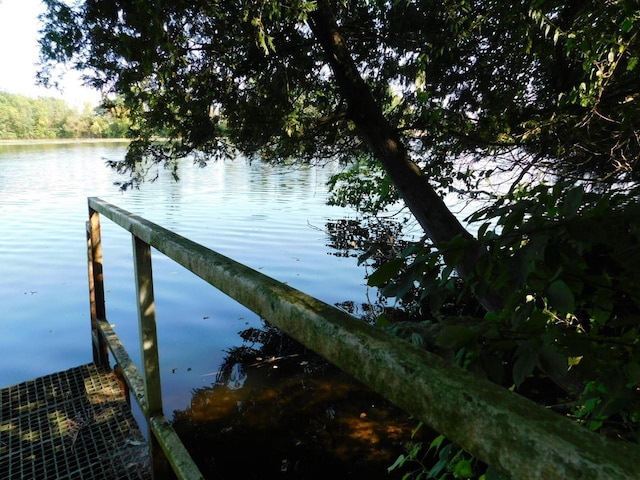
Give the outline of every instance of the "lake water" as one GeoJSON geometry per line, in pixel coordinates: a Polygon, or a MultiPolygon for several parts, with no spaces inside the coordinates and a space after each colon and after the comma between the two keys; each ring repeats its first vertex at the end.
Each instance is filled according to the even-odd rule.
{"type": "MultiPolygon", "coordinates": [[[[274,166],[241,160],[213,163],[202,170],[185,160],[180,171],[181,180],[176,183],[161,169],[157,181],[123,193],[113,183],[120,178],[105,166],[105,159],[121,159],[127,147],[124,143],[75,143],[14,146],[0,145],[0,362],[0,387],[91,362],[85,231],[88,196],[98,196],[331,304],[350,302],[364,306],[375,294],[366,287],[365,271],[353,256],[336,255],[329,246],[328,221],[357,218],[352,210],[326,205],[326,181],[336,167],[317,168],[274,166]]],[[[245,332],[265,331],[260,318],[155,251],[153,261],[164,406],[168,417],[210,418],[201,406],[208,403],[223,365],[229,365],[230,352],[241,352],[259,342],[245,332]]],[[[103,217],[102,226],[107,317],[136,362],[140,363],[130,235],[103,217]]],[[[241,368],[228,370],[225,387],[229,391],[242,387],[247,375],[241,368]]],[[[248,400],[222,395],[240,409],[248,400]]]]}
{"type": "MultiPolygon", "coordinates": [[[[90,361],[87,283],[84,223],[87,219],[86,196],[98,196],[331,304],[347,301],[366,302],[368,293],[362,267],[354,259],[331,255],[326,229],[328,219],[354,218],[354,212],[326,205],[326,183],[331,169],[279,167],[241,160],[214,163],[202,169],[185,161],[177,183],[161,171],[157,181],[123,193],[113,184],[119,177],[104,165],[104,160],[124,157],[125,144],[78,144],[0,147],[0,315],[3,333],[0,337],[0,385],[6,385],[90,361]]],[[[167,343],[161,343],[163,364],[179,372],[191,368],[180,390],[201,385],[200,375],[216,370],[226,349],[239,342],[238,331],[248,324],[258,327],[258,319],[176,264],[156,253],[153,259],[159,329],[167,343]]],[[[126,342],[130,330],[137,336],[130,235],[103,218],[107,318],[126,342]]]]}

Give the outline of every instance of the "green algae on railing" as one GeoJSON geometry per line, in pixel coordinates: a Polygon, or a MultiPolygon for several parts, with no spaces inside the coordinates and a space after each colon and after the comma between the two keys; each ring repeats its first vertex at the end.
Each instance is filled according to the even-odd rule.
{"type": "MultiPolygon", "coordinates": [[[[636,445],[612,440],[588,431],[571,421],[505,389],[473,375],[420,348],[360,321],[338,309],[179,235],[98,198],[89,198],[90,217],[101,214],[132,233],[134,244],[153,247],[248,308],[445,436],[478,458],[512,478],[533,479],[640,479],[640,448],[636,445]]],[[[152,284],[149,263],[149,282],[138,280],[140,293],[148,294],[152,284]]],[[[148,299],[142,301],[149,309],[148,299]]]]}

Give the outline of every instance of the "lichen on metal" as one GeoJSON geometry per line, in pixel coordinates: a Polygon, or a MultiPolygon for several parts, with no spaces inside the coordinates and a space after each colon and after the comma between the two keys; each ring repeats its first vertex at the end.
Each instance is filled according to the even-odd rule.
{"type": "Polygon", "coordinates": [[[123,346],[110,324],[105,321],[100,321],[98,325],[102,336],[106,341],[109,348],[116,362],[122,370],[126,381],[130,390],[143,412],[148,410],[146,402],[146,398],[144,392],[144,381],[137,368],[123,346]]]}
{"type": "Polygon", "coordinates": [[[193,462],[188,452],[179,438],[171,425],[164,415],[152,416],[149,420],[151,429],[158,440],[162,449],[171,465],[172,469],[179,479],[184,480],[198,480],[204,478],[193,462]]]}

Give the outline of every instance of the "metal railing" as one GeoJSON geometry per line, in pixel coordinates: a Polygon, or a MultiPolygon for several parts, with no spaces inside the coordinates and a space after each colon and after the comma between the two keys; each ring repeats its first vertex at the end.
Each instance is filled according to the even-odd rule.
{"type": "Polygon", "coordinates": [[[169,465],[179,479],[192,480],[204,478],[193,460],[162,411],[162,400],[158,352],[150,243],[133,234],[134,264],[138,313],[139,339],[143,371],[141,375],[107,320],[105,305],[101,235],[99,211],[125,229],[129,227],[109,214],[116,212],[136,219],[125,211],[94,198],[89,198],[89,219],[87,226],[88,265],[93,358],[96,365],[109,367],[109,349],[119,367],[116,371],[128,386],[127,397],[132,393],[146,420],[149,445],[150,465],[154,479],[168,478],[169,465]]]}
{"type": "Polygon", "coordinates": [[[200,473],[162,412],[151,262],[151,246],[172,259],[365,384],[494,468],[514,478],[533,479],[640,479],[640,447],[594,434],[571,421],[507,390],[452,365],[439,357],[357,319],[338,309],[164,228],[97,198],[89,198],[88,244],[92,326],[95,362],[108,365],[108,348],[112,352],[148,422],[152,462],[156,476],[169,462],[180,479],[202,478],[200,473]],[[139,317],[140,342],[144,372],[140,375],[106,320],[99,217],[100,213],[132,234],[139,317]]]}

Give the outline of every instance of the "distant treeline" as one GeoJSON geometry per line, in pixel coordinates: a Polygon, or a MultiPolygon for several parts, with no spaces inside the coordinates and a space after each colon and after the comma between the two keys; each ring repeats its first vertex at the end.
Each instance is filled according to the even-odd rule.
{"type": "Polygon", "coordinates": [[[33,98],[19,95],[0,92],[0,140],[13,139],[47,139],[70,138],[120,138],[125,137],[129,125],[126,117],[119,108],[105,109],[95,109],[87,104],[82,111],[70,106],[63,100],[49,97],[33,98]]]}

